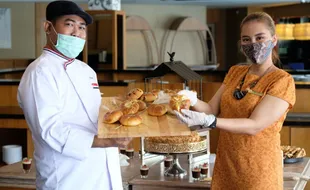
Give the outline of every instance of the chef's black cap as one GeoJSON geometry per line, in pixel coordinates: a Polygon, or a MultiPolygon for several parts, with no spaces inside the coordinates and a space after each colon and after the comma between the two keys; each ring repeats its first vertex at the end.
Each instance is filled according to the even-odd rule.
{"type": "Polygon", "coordinates": [[[48,5],[46,9],[46,19],[49,21],[53,21],[59,17],[61,16],[68,15],[75,15],[79,16],[85,20],[86,24],[87,25],[92,23],[93,18],[75,3],[71,1],[63,0],[58,0],[50,3],[48,5]]]}

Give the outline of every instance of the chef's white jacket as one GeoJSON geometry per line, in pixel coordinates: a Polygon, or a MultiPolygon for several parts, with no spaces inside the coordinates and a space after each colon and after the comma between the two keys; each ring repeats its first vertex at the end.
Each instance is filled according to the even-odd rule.
{"type": "Polygon", "coordinates": [[[38,190],[96,190],[123,189],[120,170],[118,149],[114,147],[108,148],[91,148],[94,136],[97,134],[97,122],[101,98],[97,80],[96,74],[87,64],[75,59],[69,59],[49,49],[45,48],[41,56],[29,65],[22,77],[18,90],[18,101],[23,111],[29,127],[31,130],[35,149],[34,156],[36,167],[36,185],[38,190]]]}

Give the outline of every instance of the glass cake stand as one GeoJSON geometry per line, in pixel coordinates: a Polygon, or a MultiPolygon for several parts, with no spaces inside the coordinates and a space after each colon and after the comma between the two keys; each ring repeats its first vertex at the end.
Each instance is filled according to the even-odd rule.
{"type": "Polygon", "coordinates": [[[164,175],[166,176],[177,177],[181,177],[181,178],[187,175],[187,171],[181,167],[180,163],[179,162],[179,155],[188,155],[188,158],[191,159],[192,157],[192,155],[203,153],[206,153],[207,151],[207,149],[202,150],[193,152],[175,153],[165,153],[151,152],[147,152],[151,154],[164,155],[171,155],[173,158],[172,165],[168,168],[165,170],[164,175]]]}

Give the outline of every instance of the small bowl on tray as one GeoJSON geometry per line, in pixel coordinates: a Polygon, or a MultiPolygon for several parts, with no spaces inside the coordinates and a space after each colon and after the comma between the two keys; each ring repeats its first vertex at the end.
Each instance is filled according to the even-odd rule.
{"type": "Polygon", "coordinates": [[[300,158],[284,158],[284,163],[287,164],[292,164],[296,163],[301,162],[303,161],[303,157],[298,157],[300,158]]]}

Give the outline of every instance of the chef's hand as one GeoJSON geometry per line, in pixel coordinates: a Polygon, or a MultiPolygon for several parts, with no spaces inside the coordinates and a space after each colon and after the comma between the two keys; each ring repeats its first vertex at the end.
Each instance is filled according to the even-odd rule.
{"type": "Polygon", "coordinates": [[[202,112],[199,112],[183,109],[182,108],[181,113],[176,111],[175,112],[178,119],[185,123],[190,127],[193,126],[197,126],[197,125],[201,126],[205,128],[215,128],[216,126],[216,118],[214,115],[210,114],[208,115],[202,112]]]}
{"type": "Polygon", "coordinates": [[[93,147],[102,147],[100,148],[109,147],[116,147],[125,148],[132,140],[132,138],[99,138],[96,136],[95,135],[94,140],[92,146],[93,147]]]}
{"type": "Polygon", "coordinates": [[[194,106],[197,102],[198,98],[197,100],[197,92],[195,91],[186,90],[182,90],[177,93],[180,95],[184,95],[190,99],[191,106],[194,106]]]}
{"type": "Polygon", "coordinates": [[[114,138],[113,141],[114,139],[114,143],[117,147],[122,148],[126,148],[128,144],[132,141],[132,138],[114,138]]]}

